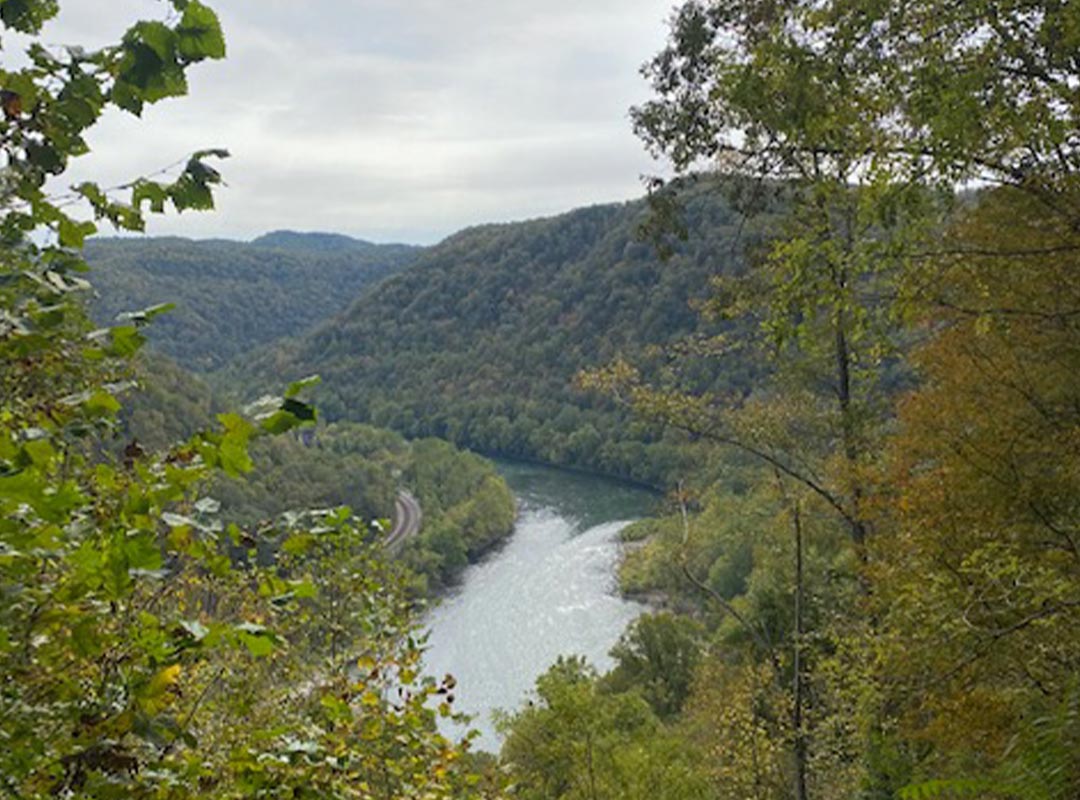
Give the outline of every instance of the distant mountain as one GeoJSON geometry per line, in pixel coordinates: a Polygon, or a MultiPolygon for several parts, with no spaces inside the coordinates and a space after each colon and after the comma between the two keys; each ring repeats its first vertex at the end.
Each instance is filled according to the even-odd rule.
{"type": "Polygon", "coordinates": [[[317,323],[342,310],[365,289],[414,262],[422,250],[406,245],[378,245],[332,234],[301,234],[281,231],[264,236],[249,244],[229,241],[194,241],[177,238],[94,239],[87,243],[86,255],[93,268],[93,282],[98,295],[90,311],[101,322],[110,321],[119,313],[168,302],[177,304],[174,311],[157,319],[148,332],[152,345],[187,368],[202,372],[211,371],[242,354],[286,336],[298,336],[317,323]]]}
{"type": "Polygon", "coordinates": [[[265,234],[251,241],[252,246],[261,248],[285,250],[294,252],[325,253],[359,252],[388,254],[413,252],[417,248],[407,245],[395,244],[381,245],[339,234],[315,232],[300,232],[281,230],[265,234]]]}
{"type": "MultiPolygon", "coordinates": [[[[707,295],[711,276],[743,268],[739,255],[754,234],[741,229],[741,220],[714,191],[697,191],[688,201],[685,220],[692,234],[670,261],[660,262],[652,246],[639,240],[638,230],[648,211],[644,201],[582,209],[554,218],[468,229],[425,251],[412,266],[363,295],[345,311],[300,337],[243,360],[232,372],[235,379],[270,385],[311,373],[323,375],[319,405],[330,417],[372,422],[414,436],[438,436],[483,452],[578,466],[661,484],[676,473],[683,449],[676,438],[629,420],[606,399],[582,395],[571,386],[578,370],[603,365],[622,353],[662,380],[674,379],[661,347],[690,336],[715,334],[719,329],[703,322],[691,304],[707,295]]],[[[757,369],[751,358],[735,354],[718,367],[715,360],[688,361],[681,379],[699,388],[747,390],[757,369]]]]}

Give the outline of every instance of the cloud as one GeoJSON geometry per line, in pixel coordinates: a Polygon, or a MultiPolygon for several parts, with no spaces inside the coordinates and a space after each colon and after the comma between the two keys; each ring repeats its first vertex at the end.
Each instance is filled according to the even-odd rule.
{"type": "MultiPolygon", "coordinates": [[[[93,154],[80,161],[70,178],[116,183],[155,170],[190,151],[207,146],[227,146],[235,155],[223,168],[228,184],[216,213],[155,219],[150,232],[247,238],[271,228],[330,229],[368,238],[434,241],[466,225],[555,213],[585,204],[621,200],[640,194],[639,174],[657,170],[631,132],[626,110],[649,95],[636,69],[662,45],[668,2],[657,0],[417,0],[312,0],[215,0],[229,40],[229,59],[194,69],[189,97],[148,108],[142,121],[111,114],[90,137],[93,154]]],[[[47,39],[68,43],[102,44],[116,38],[133,18],[162,16],[166,4],[152,0],[69,0],[47,39]]]]}

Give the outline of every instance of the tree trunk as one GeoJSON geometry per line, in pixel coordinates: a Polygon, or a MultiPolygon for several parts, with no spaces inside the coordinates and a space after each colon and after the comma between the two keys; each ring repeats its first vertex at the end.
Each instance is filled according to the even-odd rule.
{"type": "Polygon", "coordinates": [[[803,716],[804,692],[802,669],[803,609],[803,539],[799,507],[796,503],[793,507],[794,518],[795,550],[795,573],[794,618],[795,626],[793,664],[793,718],[795,774],[795,800],[808,800],[806,779],[807,765],[806,741],[803,716]]]}

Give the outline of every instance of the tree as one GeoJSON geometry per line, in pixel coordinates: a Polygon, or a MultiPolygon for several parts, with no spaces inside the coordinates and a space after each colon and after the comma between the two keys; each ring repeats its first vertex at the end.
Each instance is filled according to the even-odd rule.
{"type": "Polygon", "coordinates": [[[1080,247],[1068,217],[1050,215],[1023,190],[1011,188],[988,193],[952,226],[948,242],[955,253],[932,259],[937,278],[924,321],[928,336],[915,355],[923,383],[900,407],[901,429],[891,442],[885,482],[890,488],[884,514],[891,535],[880,545],[882,617],[900,642],[889,663],[911,707],[906,718],[910,735],[937,746],[929,762],[954,773],[998,763],[1027,718],[1065,701],[1080,660],[1077,630],[1080,525],[1076,441],[1078,384],[1077,314],[1080,304],[1074,281],[1080,247]]]}
{"type": "MultiPolygon", "coordinates": [[[[153,309],[108,330],[92,335],[75,295],[87,285],[76,273],[86,270],[76,250],[96,226],[69,215],[66,203],[76,197],[88,202],[95,216],[132,230],[141,227],[143,203],[160,212],[169,199],[177,209],[208,207],[217,173],[203,162],[210,153],[195,154],[175,183],[165,185],[143,180],[130,185],[130,203],[117,202],[92,183],[75,188],[71,199],[50,198],[44,184],[87,148],[82,136],[109,105],[137,114],[145,104],[183,93],[185,69],[202,60],[224,56],[224,41],[214,13],[198,2],[178,3],[172,22],[137,22],[117,45],[89,53],[74,47],[55,53],[39,43],[42,26],[59,11],[56,2],[6,2],[0,8],[4,28],[31,36],[27,67],[0,73],[4,111],[0,140],[6,163],[2,221],[2,385],[0,511],[4,556],[0,578],[7,599],[2,614],[4,752],[2,771],[6,790],[15,797],[69,791],[98,795],[111,783],[143,784],[141,769],[186,732],[175,722],[176,688],[188,653],[199,638],[153,606],[167,560],[206,550],[191,537],[184,546],[158,544],[170,505],[190,494],[206,468],[201,464],[159,461],[160,477],[132,446],[119,466],[98,458],[96,442],[107,432],[119,406],[114,379],[123,374],[123,359],[139,348],[139,327],[162,309],[153,309]]],[[[242,419],[229,418],[223,433],[193,440],[191,454],[234,471],[244,466],[243,447],[252,430],[242,419]]]]}
{"type": "Polygon", "coordinates": [[[417,676],[418,641],[403,597],[361,526],[345,512],[285,518],[260,531],[225,524],[205,489],[215,471],[235,476],[252,468],[247,443],[315,421],[315,410],[299,397],[314,381],[300,381],[262,409],[217,415],[216,426],[152,454],[133,440],[113,446],[121,393],[131,390],[128,361],[144,341],[141,328],[166,308],[149,308],[108,329],[92,331],[78,297],[88,286],[79,247],[97,226],[83,215],[129,230],[141,230],[144,212],[209,208],[219,176],[205,159],[227,155],[218,149],[194,154],[170,184],[141,179],[112,192],[86,182],[59,199],[46,194],[46,181],[88,148],[82,136],[109,106],[138,115],[146,104],[184,94],[188,67],[224,55],[224,39],[215,13],[197,0],[173,0],[167,21],[136,21],[118,43],[92,52],[74,47],[54,51],[43,45],[43,26],[59,11],[56,0],[0,1],[0,25],[29,36],[27,67],[0,72],[0,145],[5,157],[0,225],[0,672],[0,791],[11,797],[300,797],[469,797],[469,778],[455,766],[460,750],[437,734],[426,698],[441,693],[444,713],[449,713],[447,690],[417,676]],[[328,616],[334,679],[312,663],[295,625],[328,599],[338,604],[328,616]],[[323,547],[335,556],[332,570],[302,556],[323,547]],[[353,673],[339,665],[346,653],[362,657],[353,673]]]}
{"type": "Polygon", "coordinates": [[[698,624],[689,619],[664,613],[643,615],[635,621],[612,650],[612,655],[616,660],[616,667],[601,679],[601,687],[606,691],[619,692],[638,687],[659,719],[669,720],[680,712],[689,693],[694,672],[701,655],[703,632],[698,624]]]}
{"type": "Polygon", "coordinates": [[[507,737],[501,756],[516,796],[539,800],[645,800],[651,798],[686,800],[707,797],[705,784],[698,774],[691,755],[679,739],[663,729],[643,698],[637,692],[611,693],[600,690],[595,672],[581,658],[561,658],[536,682],[536,700],[526,708],[501,720],[500,727],[507,737]]]}
{"type": "MultiPolygon", "coordinates": [[[[879,70],[880,53],[869,36],[875,14],[847,14],[845,7],[796,2],[761,4],[690,1],[681,6],[672,19],[670,44],[643,69],[659,96],[632,111],[636,130],[655,154],[665,156],[680,176],[703,166],[724,175],[744,214],[770,211],[777,229],[742,280],[716,280],[708,312],[716,316],[749,315],[761,326],[763,352],[776,360],[780,391],[740,404],[752,412],[748,425],[721,413],[733,406],[727,397],[697,397],[690,405],[671,395],[656,397],[651,411],[691,430],[758,456],[828,504],[848,528],[855,548],[864,558],[868,528],[863,471],[887,403],[888,375],[883,363],[898,348],[889,303],[903,248],[920,235],[927,198],[919,183],[904,179],[888,152],[893,97],[868,76],[879,70]],[[785,397],[779,407],[772,407],[781,392],[785,397]]],[[[659,223],[671,212],[681,184],[652,183],[659,223]]],[[[648,410],[650,393],[645,392],[637,403],[648,410]]]]}
{"type": "MultiPolygon", "coordinates": [[[[891,795],[913,763],[933,771],[936,757],[974,771],[998,761],[1024,715],[1054,707],[1074,660],[1072,625],[1072,466],[1070,405],[1073,293],[1061,283],[1076,253],[1078,123],[1077,7],[1058,2],[754,3],[692,0],[675,12],[670,45],[645,68],[659,96],[635,111],[636,126],[656,153],[667,156],[680,176],[702,165],[732,176],[753,201],[767,193],[783,195],[794,221],[760,258],[757,278],[767,291],[757,297],[733,291],[712,306],[756,313],[778,358],[777,379],[764,397],[728,399],[647,387],[630,367],[619,365],[601,378],[646,412],[755,456],[799,488],[789,504],[794,516],[822,507],[845,523],[860,559],[865,599],[842,614],[847,627],[865,624],[865,649],[885,655],[884,671],[866,673],[879,713],[861,749],[872,772],[889,747],[903,765],[868,776],[868,791],[891,795]],[[926,383],[902,408],[904,434],[890,441],[898,463],[877,486],[871,474],[897,391],[912,379],[887,367],[913,338],[929,339],[914,361],[926,383]],[[921,670],[935,676],[914,689],[905,718],[894,681],[921,670]],[[1012,191],[953,198],[956,182],[974,178],[1012,191]],[[941,748],[927,757],[925,743],[941,748]]],[[[676,185],[656,185],[655,205],[668,213],[676,185]]],[[[849,636],[830,631],[828,650],[851,650],[849,636]]]]}
{"type": "MultiPolygon", "coordinates": [[[[636,130],[653,152],[669,160],[680,180],[652,185],[658,224],[664,225],[695,168],[718,173],[744,213],[767,217],[772,230],[737,277],[716,278],[705,311],[714,317],[749,320],[753,347],[772,369],[751,393],[724,396],[671,385],[649,385],[634,367],[621,362],[593,376],[591,383],[615,392],[638,411],[750,457],[766,468],[757,478],[773,486],[772,513],[763,526],[785,530],[784,575],[791,577],[780,598],[754,590],[748,596],[780,603],[743,613],[684,562],[683,574],[703,591],[703,598],[736,619],[782,694],[790,692],[789,723],[777,730],[790,757],[792,794],[804,800],[811,785],[826,792],[828,752],[835,750],[825,723],[837,693],[824,684],[836,676],[821,670],[842,636],[870,621],[858,613],[859,600],[833,585],[809,586],[802,571],[806,529],[831,542],[830,524],[846,532],[854,561],[841,567],[869,593],[870,486],[867,471],[878,448],[896,375],[890,368],[901,345],[889,298],[895,295],[904,250],[923,236],[930,195],[889,156],[892,87],[869,80],[881,59],[866,22],[839,4],[690,1],[674,12],[669,45],[643,68],[658,97],[632,111],[636,130]],[[847,604],[845,626],[809,628],[804,599],[816,593],[847,604]]],[[[698,352],[724,359],[734,348],[723,337],[698,352]]],[[[852,729],[852,742],[866,732],[852,729]]]]}

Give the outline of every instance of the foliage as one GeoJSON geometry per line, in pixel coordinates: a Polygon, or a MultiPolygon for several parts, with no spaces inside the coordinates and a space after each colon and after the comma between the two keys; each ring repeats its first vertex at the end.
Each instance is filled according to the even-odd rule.
{"type": "MultiPolygon", "coordinates": [[[[898,109],[908,123],[896,132],[907,139],[906,149],[920,155],[919,166],[954,176],[1017,185],[1048,199],[1073,193],[1080,160],[1076,132],[1080,118],[1080,101],[1073,90],[1078,70],[1074,55],[1080,40],[1077,11],[1073,4],[1024,0],[996,0],[944,7],[934,2],[916,2],[900,8],[879,7],[862,25],[891,31],[878,46],[893,48],[895,60],[877,65],[877,71],[892,75],[898,109]]],[[[848,12],[853,19],[859,10],[853,7],[848,12]]]]}
{"type": "MultiPolygon", "coordinates": [[[[623,585],[656,596],[678,613],[643,617],[615,648],[616,669],[601,678],[579,659],[561,659],[537,682],[535,701],[504,723],[500,768],[520,798],[755,798],[756,799],[1076,796],[1079,621],[1076,3],[689,0],[674,15],[670,44],[645,68],[658,96],[632,113],[638,131],[680,179],[654,186],[651,207],[669,216],[683,201],[682,241],[642,204],[586,209],[555,219],[463,231],[369,292],[334,319],[226,376],[326,373],[330,415],[438,436],[476,448],[628,475],[657,484],[696,471],[674,494],[671,514],[637,527],[623,585]],[[588,398],[569,386],[579,369],[610,364],[584,381],[612,392],[588,398]],[[996,187],[953,198],[954,181],[978,178],[996,187]],[[643,227],[660,239],[668,264],[634,236],[643,227]],[[719,468],[705,439],[738,451],[719,468]],[[723,176],[698,180],[686,174],[703,162],[723,176]]],[[[420,679],[407,580],[380,557],[376,535],[346,512],[287,513],[285,506],[313,501],[382,514],[397,490],[396,469],[425,506],[425,531],[403,553],[435,586],[495,542],[513,520],[507,488],[481,460],[432,442],[342,424],[312,428],[305,383],[247,415],[225,413],[170,372],[172,383],[117,426],[128,361],[164,308],[156,297],[119,324],[95,333],[72,298],[85,287],[77,248],[95,227],[44,193],[45,181],[86,149],[82,134],[108,104],[132,111],[182,91],[190,64],[224,53],[214,13],[195,0],[174,0],[168,21],[136,23],[119,46],[54,54],[35,42],[29,67],[2,74],[0,137],[6,154],[0,319],[0,776],[9,795],[468,797],[502,790],[468,773],[483,760],[467,758],[434,729],[437,716],[453,716],[452,685],[420,679]],[[159,429],[170,443],[157,456],[136,429],[159,429]],[[265,459],[263,483],[237,478],[265,459]],[[308,423],[300,440],[269,437],[308,423]]],[[[205,162],[223,151],[204,151],[171,184],[135,180],[128,203],[89,184],[73,192],[95,219],[138,230],[143,208],[207,208],[219,177],[205,162]]],[[[249,248],[268,288],[296,296],[304,283],[284,266],[318,262],[350,272],[360,246],[341,238],[276,233],[249,248]]],[[[242,346],[301,330],[310,308],[278,315],[286,327],[227,316],[211,304],[209,332],[256,322],[242,346]]],[[[35,40],[56,5],[45,1],[0,2],[0,22],[35,40]]],[[[175,241],[137,246],[161,252],[163,272],[180,271],[199,248],[175,241]]]]}
{"type": "MultiPolygon", "coordinates": [[[[398,492],[407,487],[417,498],[423,513],[420,535],[404,546],[399,556],[417,575],[413,591],[426,596],[452,583],[462,569],[511,532],[517,515],[513,494],[488,461],[435,439],[408,442],[395,433],[360,424],[340,422],[308,429],[298,436],[266,438],[251,443],[250,454],[255,469],[243,475],[215,477],[209,490],[231,520],[249,526],[268,523],[291,509],[348,506],[359,518],[392,522],[398,492]]],[[[156,354],[142,361],[153,366],[140,367],[140,392],[125,403],[122,443],[135,441],[148,448],[163,447],[212,423],[211,409],[223,404],[205,383],[156,354]]]]}
{"type": "Polygon", "coordinates": [[[1076,755],[1080,746],[1080,709],[1077,704],[1078,695],[1074,685],[1057,707],[1024,723],[1012,741],[999,766],[988,776],[926,781],[906,787],[900,794],[902,800],[930,800],[943,797],[997,797],[1021,800],[1062,800],[1076,795],[1078,768],[1076,755]]]}
{"type": "Polygon", "coordinates": [[[413,262],[420,250],[402,245],[376,245],[348,238],[278,232],[247,243],[219,241],[198,242],[173,238],[139,239],[94,239],[87,243],[86,256],[92,267],[97,296],[91,310],[94,317],[103,323],[128,310],[168,302],[176,307],[147,332],[152,346],[189,369],[208,372],[281,338],[301,335],[318,322],[338,312],[369,287],[413,262]]]}
{"type": "Polygon", "coordinates": [[[257,469],[246,475],[216,479],[212,491],[232,519],[250,524],[268,521],[292,509],[347,506],[362,518],[380,520],[389,531],[398,492],[406,486],[415,496],[423,513],[420,535],[404,543],[398,555],[401,563],[415,573],[411,592],[427,597],[453,583],[463,568],[511,533],[516,517],[516,505],[510,489],[488,461],[435,439],[409,443],[391,432],[352,423],[336,423],[307,432],[299,438],[281,438],[254,443],[250,453],[257,469]]]}
{"type": "Polygon", "coordinates": [[[219,176],[204,160],[224,151],[197,152],[171,184],[135,180],[127,203],[89,183],[62,200],[46,195],[44,182],[88,149],[82,135],[109,105],[138,115],[146,105],[186,92],[186,69],[201,60],[224,56],[224,40],[215,13],[197,0],[173,0],[167,21],[136,21],[118,44],[90,52],[74,46],[55,53],[43,45],[42,26],[59,11],[56,1],[0,2],[0,24],[28,36],[28,66],[0,73],[3,109],[0,142],[6,156],[0,259],[0,586],[0,786],[12,797],[386,797],[469,797],[473,781],[456,766],[460,750],[433,730],[436,713],[451,713],[447,688],[418,678],[419,646],[402,589],[347,510],[296,516],[268,534],[284,541],[272,564],[260,564],[253,532],[225,524],[205,488],[215,471],[234,476],[251,470],[248,443],[313,422],[316,412],[300,396],[307,383],[296,383],[257,414],[219,413],[212,426],[157,454],[130,440],[118,453],[111,447],[131,357],[144,342],[142,328],[166,308],[149,308],[112,327],[93,332],[77,297],[86,268],[78,249],[96,225],[76,217],[78,200],[86,200],[88,214],[127,229],[142,229],[144,208],[208,209],[219,176]],[[242,548],[246,557],[232,560],[225,546],[242,548]],[[440,708],[426,706],[429,697],[441,697],[440,708]]]}
{"type": "Polygon", "coordinates": [[[624,692],[637,687],[659,719],[669,720],[681,711],[689,693],[695,670],[701,658],[703,631],[693,620],[664,613],[642,615],[634,622],[610,652],[617,665],[601,679],[600,685],[603,691],[611,693],[624,692]]]}
{"type": "Polygon", "coordinates": [[[459,575],[461,570],[511,533],[516,517],[516,502],[508,486],[488,461],[470,453],[463,453],[444,441],[425,439],[412,443],[410,460],[404,471],[404,479],[414,491],[424,510],[424,525],[420,536],[405,546],[402,556],[404,562],[425,577],[429,590],[449,586],[459,575]]]}
{"type": "MultiPolygon", "coordinates": [[[[622,575],[639,590],[666,586],[678,595],[696,592],[714,615],[727,662],[716,674],[724,691],[745,696],[745,707],[726,718],[732,729],[712,735],[741,739],[749,749],[720,756],[735,794],[845,797],[857,790],[865,774],[851,758],[871,729],[874,711],[846,691],[847,675],[835,665],[847,630],[866,632],[856,586],[864,583],[871,523],[867,507],[869,466],[879,447],[892,395],[902,383],[903,336],[886,297],[895,296],[906,249],[926,238],[933,195],[880,156],[891,109],[888,92],[864,76],[880,61],[858,20],[841,5],[783,2],[770,5],[689,1],[674,13],[669,45],[643,68],[658,97],[633,111],[636,130],[655,154],[666,156],[679,176],[708,158],[739,194],[736,206],[751,216],[779,208],[783,213],[749,257],[751,269],[712,280],[713,295],[702,307],[713,318],[740,320],[746,342],[772,362],[750,393],[735,396],[690,385],[658,384],[625,359],[587,376],[588,385],[621,399],[640,414],[733,450],[757,463],[756,491],[734,494],[723,486],[707,503],[737,513],[726,519],[710,509],[701,518],[713,528],[702,543],[683,503],[681,518],[659,526],[665,535],[636,552],[622,575]]],[[[658,181],[653,184],[653,206],[669,215],[683,187],[658,181]]]]}
{"type": "MultiPolygon", "coordinates": [[[[708,312],[749,317],[772,347],[776,367],[748,398],[659,385],[628,362],[617,362],[591,379],[646,414],[750,455],[765,466],[751,492],[720,486],[705,493],[704,510],[651,524],[651,537],[630,556],[622,577],[638,591],[662,589],[683,609],[697,590],[720,643],[702,666],[694,706],[705,709],[690,730],[711,753],[716,793],[760,797],[892,797],[907,783],[912,795],[966,791],[989,796],[1065,796],[1075,788],[1076,764],[1044,738],[1042,767],[1031,762],[1033,729],[1072,735],[1046,722],[1046,710],[1062,706],[1076,663],[1073,402],[1076,299],[1068,278],[1077,249],[1075,8],[1053,3],[692,2],[675,11],[670,44],[644,68],[658,96],[633,112],[638,133],[681,174],[705,162],[748,187],[739,207],[753,213],[777,191],[788,198],[792,216],[754,255],[744,281],[718,280],[708,312]],[[955,180],[974,177],[1012,188],[951,199],[955,180]],[[945,774],[981,776],[934,782],[945,774]]],[[[657,183],[653,206],[669,217],[680,188],[657,183]]]]}
{"type": "Polygon", "coordinates": [[[610,694],[599,690],[595,674],[580,658],[565,658],[558,661],[536,681],[536,703],[501,722],[507,738],[500,756],[511,778],[511,795],[524,798],[606,799],[643,800],[650,798],[686,800],[708,796],[704,784],[697,775],[692,755],[680,740],[664,730],[643,699],[636,692],[610,694]]]}
{"type": "Polygon", "coordinates": [[[265,720],[271,735],[266,749],[239,742],[243,754],[223,767],[237,771],[241,791],[271,796],[388,797],[471,797],[471,782],[457,766],[463,752],[434,731],[435,716],[453,716],[452,680],[420,679],[422,641],[410,618],[410,606],[399,572],[387,565],[377,544],[348,524],[348,511],[293,517],[291,530],[284,531],[280,560],[288,580],[268,576],[264,592],[275,608],[293,612],[274,630],[290,647],[267,664],[268,670],[285,671],[292,680],[266,682],[280,687],[276,698],[257,691],[246,713],[265,720]],[[291,727],[282,729],[283,717],[296,708],[291,727]]]}
{"type": "Polygon", "coordinates": [[[1077,350],[1075,273],[1077,244],[1070,218],[1045,212],[1016,189],[990,193],[953,225],[949,241],[957,253],[934,258],[925,268],[935,274],[925,324],[931,333],[916,355],[924,383],[900,408],[902,432],[892,443],[885,480],[890,488],[886,509],[894,533],[880,550],[882,596],[892,626],[905,643],[891,667],[910,691],[908,722],[912,735],[934,742],[940,758],[950,753],[963,767],[997,762],[1028,715],[1048,699],[1062,701],[1080,655],[1077,639],[1077,491],[1075,436],[1077,350]]]}
{"type": "MultiPolygon", "coordinates": [[[[462,569],[511,532],[517,515],[513,494],[488,461],[438,440],[408,442],[395,433],[360,424],[340,422],[309,429],[297,436],[269,438],[252,442],[249,453],[256,469],[243,475],[215,477],[209,490],[231,520],[248,526],[268,522],[293,509],[347,506],[362,519],[382,520],[390,526],[398,492],[407,487],[418,499],[423,513],[420,536],[405,545],[399,555],[416,574],[413,592],[425,597],[453,583],[462,569]]],[[[165,449],[213,423],[213,412],[226,404],[204,381],[155,353],[137,360],[136,370],[140,391],[124,399],[123,424],[113,442],[115,451],[135,443],[151,450],[165,449]]]]}
{"type": "Polygon", "coordinates": [[[214,392],[210,386],[194,374],[184,369],[166,357],[141,350],[131,361],[132,377],[137,384],[137,391],[127,393],[121,398],[123,406],[120,412],[120,424],[115,441],[124,445],[133,440],[149,451],[160,452],[179,442],[185,441],[199,431],[212,427],[217,414],[226,410],[228,404],[214,392]]]}
{"type": "MultiPolygon", "coordinates": [[[[319,428],[304,432],[300,437],[279,437],[252,445],[251,456],[256,468],[249,474],[215,481],[212,491],[232,519],[248,525],[276,518],[284,512],[299,508],[327,508],[347,506],[361,519],[388,519],[392,517],[398,488],[394,473],[402,459],[387,455],[368,456],[356,451],[337,449],[331,442],[336,432],[331,428],[319,428]]],[[[408,449],[401,443],[403,452],[408,449]]]]}
{"type": "Polygon", "coordinates": [[[685,462],[683,438],[633,420],[606,399],[580,393],[572,386],[578,370],[604,363],[620,353],[636,355],[658,377],[677,369],[696,386],[742,392],[750,385],[757,368],[751,354],[735,353],[721,368],[702,357],[672,363],[655,345],[697,336],[703,349],[728,325],[702,321],[689,305],[706,297],[705,283],[714,272],[741,269],[732,241],[756,237],[753,227],[744,231],[728,206],[701,191],[689,205],[690,223],[702,236],[665,266],[635,234],[646,210],[643,203],[582,209],[553,219],[469,229],[426,251],[416,264],[357,300],[349,310],[296,341],[263,354],[230,373],[230,378],[265,382],[279,374],[294,376],[317,370],[326,380],[318,401],[328,416],[393,428],[410,437],[436,436],[481,452],[581,467],[657,484],[672,478],[685,462]]]}

